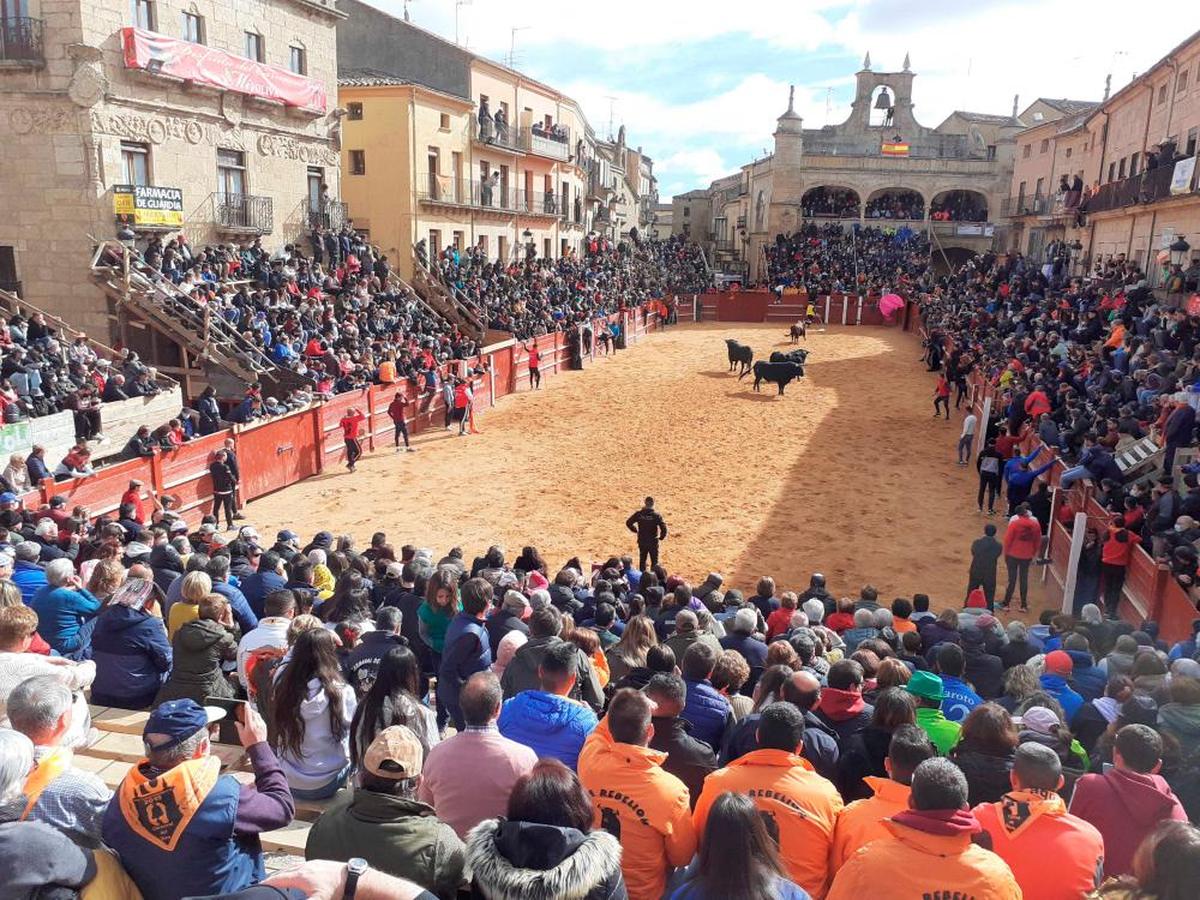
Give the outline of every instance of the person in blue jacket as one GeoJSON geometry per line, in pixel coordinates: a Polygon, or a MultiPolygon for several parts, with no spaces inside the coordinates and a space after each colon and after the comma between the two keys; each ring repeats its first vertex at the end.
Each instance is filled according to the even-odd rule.
{"type": "Polygon", "coordinates": [[[96,665],[96,678],[92,685],[91,699],[94,704],[129,709],[144,709],[151,705],[172,664],[172,652],[163,620],[151,612],[155,595],[154,582],[148,578],[131,575],[111,596],[97,618],[92,638],[92,658],[96,665]]]}
{"type": "Polygon", "coordinates": [[[1063,650],[1072,658],[1073,668],[1071,678],[1077,691],[1083,698],[1086,703],[1103,696],[1107,682],[1107,674],[1097,666],[1091,652],[1089,639],[1084,635],[1072,632],[1063,638],[1063,650]]]}
{"type": "Polygon", "coordinates": [[[597,717],[589,705],[568,698],[577,677],[577,648],[572,642],[560,641],[548,645],[542,657],[538,671],[541,690],[525,690],[504,703],[497,724],[502,736],[531,748],[538,756],[555,758],[574,771],[577,767],[579,754],[587,738],[598,724],[597,717]]]}
{"type": "Polygon", "coordinates": [[[1051,468],[1055,461],[1053,457],[1044,465],[1035,469],[1029,468],[1041,451],[1041,447],[1024,457],[1014,457],[1005,464],[1004,477],[1006,483],[1009,506],[1008,515],[1013,516],[1017,507],[1027,499],[1033,484],[1037,477],[1051,468]]]}
{"type": "Polygon", "coordinates": [[[460,592],[461,610],[454,616],[445,632],[437,683],[437,698],[454,722],[456,729],[463,730],[466,724],[459,701],[460,691],[472,674],[489,669],[492,662],[490,641],[483,621],[493,602],[494,592],[491,583],[484,579],[476,577],[466,581],[460,592]]]}
{"type": "Polygon", "coordinates": [[[708,644],[694,643],[686,651],[680,664],[681,673],[687,687],[687,698],[681,717],[691,724],[693,737],[708,744],[716,751],[720,750],[725,732],[734,720],[728,700],[714,688],[709,680],[717,660],[717,651],[708,644]]]}
{"type": "Polygon", "coordinates": [[[286,589],[288,583],[283,560],[279,554],[271,549],[262,554],[256,571],[242,579],[238,586],[255,615],[261,619],[264,615],[264,605],[266,596],[276,591],[286,589]]]}
{"type": "Polygon", "coordinates": [[[1055,650],[1045,655],[1043,673],[1039,678],[1041,689],[1059,702],[1063,709],[1066,722],[1071,722],[1084,702],[1083,697],[1071,687],[1069,680],[1073,674],[1074,664],[1069,654],[1062,650],[1055,650]]]}
{"type": "Polygon", "coordinates": [[[39,562],[41,546],[35,542],[23,541],[14,547],[15,559],[11,580],[21,591],[22,601],[29,606],[33,598],[47,584],[44,566],[39,562]]]}
{"type": "Polygon", "coordinates": [[[36,593],[29,605],[38,616],[38,632],[51,648],[63,656],[76,661],[88,659],[91,651],[90,638],[102,602],[84,587],[70,559],[52,560],[46,567],[47,584],[36,593]]]}
{"type": "Polygon", "coordinates": [[[230,583],[230,556],[215,555],[208,561],[205,570],[212,580],[213,592],[226,598],[229,602],[235,622],[243,635],[247,634],[258,626],[258,618],[250,606],[245,596],[237,587],[230,583]]]}

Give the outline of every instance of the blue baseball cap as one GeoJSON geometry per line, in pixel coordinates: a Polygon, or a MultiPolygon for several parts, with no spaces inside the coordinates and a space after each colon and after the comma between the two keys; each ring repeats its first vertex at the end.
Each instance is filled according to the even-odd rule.
{"type": "Polygon", "coordinates": [[[153,735],[158,739],[150,743],[154,750],[163,750],[176,746],[200,730],[224,717],[225,711],[219,707],[203,706],[190,699],[179,699],[164,702],[151,712],[143,731],[143,737],[147,738],[153,735]]]}
{"type": "Polygon", "coordinates": [[[0,504],[16,503],[19,500],[16,494],[12,492],[4,492],[0,494],[0,504]]]}

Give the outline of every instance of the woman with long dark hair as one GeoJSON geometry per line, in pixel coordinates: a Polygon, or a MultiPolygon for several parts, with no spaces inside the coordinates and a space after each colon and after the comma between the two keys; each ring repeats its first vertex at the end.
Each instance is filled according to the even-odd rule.
{"type": "Polygon", "coordinates": [[[302,632],[296,639],[290,658],[276,678],[271,707],[273,712],[277,755],[296,799],[316,800],[331,797],[344,785],[351,769],[349,750],[349,726],[354,716],[356,704],[354,689],[343,678],[333,634],[324,628],[302,632]]]}
{"type": "Polygon", "coordinates": [[[1190,900],[1195,897],[1200,878],[1200,828],[1185,821],[1166,821],[1147,837],[1138,848],[1133,861],[1133,874],[1105,883],[1097,893],[1098,900],[1190,900]]]}
{"type": "Polygon", "coordinates": [[[371,617],[370,594],[364,578],[357,571],[349,569],[337,577],[333,595],[319,606],[318,612],[324,622],[349,622],[357,624],[369,621],[371,617]]]}
{"type": "Polygon", "coordinates": [[[394,646],[381,657],[375,680],[355,711],[350,730],[350,757],[357,764],[361,763],[362,755],[378,733],[393,725],[404,725],[414,732],[423,745],[426,754],[440,740],[435,714],[419,700],[421,679],[420,663],[415,654],[407,646],[394,646]]]}
{"type": "Polygon", "coordinates": [[[485,820],[470,831],[466,843],[467,860],[473,874],[472,897],[492,900],[515,898],[548,898],[569,897],[581,900],[625,900],[627,894],[621,871],[621,845],[615,837],[601,828],[593,829],[593,805],[575,773],[556,759],[544,758],[516,782],[510,795],[506,817],[485,820]]]}
{"type": "Polygon", "coordinates": [[[769,833],[764,819],[749,796],[741,793],[728,792],[718,797],[709,812],[694,874],[671,894],[671,900],[725,900],[730,897],[742,900],[809,900],[809,894],[785,876],[776,843],[769,833]]]}
{"type": "Polygon", "coordinates": [[[1008,711],[996,703],[984,703],[972,710],[963,723],[959,741],[950,754],[950,758],[963,772],[967,780],[969,794],[968,801],[972,807],[984,803],[997,803],[1011,788],[1010,776],[1019,739],[1019,730],[1008,711]]]}

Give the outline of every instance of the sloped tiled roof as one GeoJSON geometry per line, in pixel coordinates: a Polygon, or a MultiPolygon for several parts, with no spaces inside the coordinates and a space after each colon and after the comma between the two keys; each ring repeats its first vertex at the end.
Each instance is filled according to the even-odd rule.
{"type": "Polygon", "coordinates": [[[1044,103],[1061,112],[1065,115],[1072,115],[1089,111],[1100,104],[1094,101],[1082,101],[1063,98],[1054,98],[1038,97],[1038,101],[1044,103]]]}
{"type": "Polygon", "coordinates": [[[402,85],[411,83],[409,80],[393,74],[371,69],[361,68],[353,68],[351,69],[339,69],[338,76],[338,85],[363,87],[372,86],[383,86],[402,85]]]}
{"type": "Polygon", "coordinates": [[[956,115],[967,121],[1001,125],[1011,124],[1015,124],[1011,115],[1005,115],[981,113],[960,110],[956,110],[950,115],[956,115]]]}

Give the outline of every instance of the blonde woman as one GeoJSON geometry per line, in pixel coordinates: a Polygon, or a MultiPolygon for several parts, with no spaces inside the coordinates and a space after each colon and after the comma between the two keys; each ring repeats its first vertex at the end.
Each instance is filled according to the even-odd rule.
{"type": "Polygon", "coordinates": [[[181,587],[181,598],[171,605],[168,615],[168,636],[173,641],[176,634],[183,624],[198,618],[200,602],[212,592],[212,580],[206,572],[197,571],[185,574],[181,587]]]}
{"type": "Polygon", "coordinates": [[[609,666],[611,682],[615,683],[619,681],[633,669],[645,666],[647,651],[658,643],[653,621],[646,616],[639,615],[631,618],[627,624],[620,640],[607,651],[606,656],[609,666]]]}

